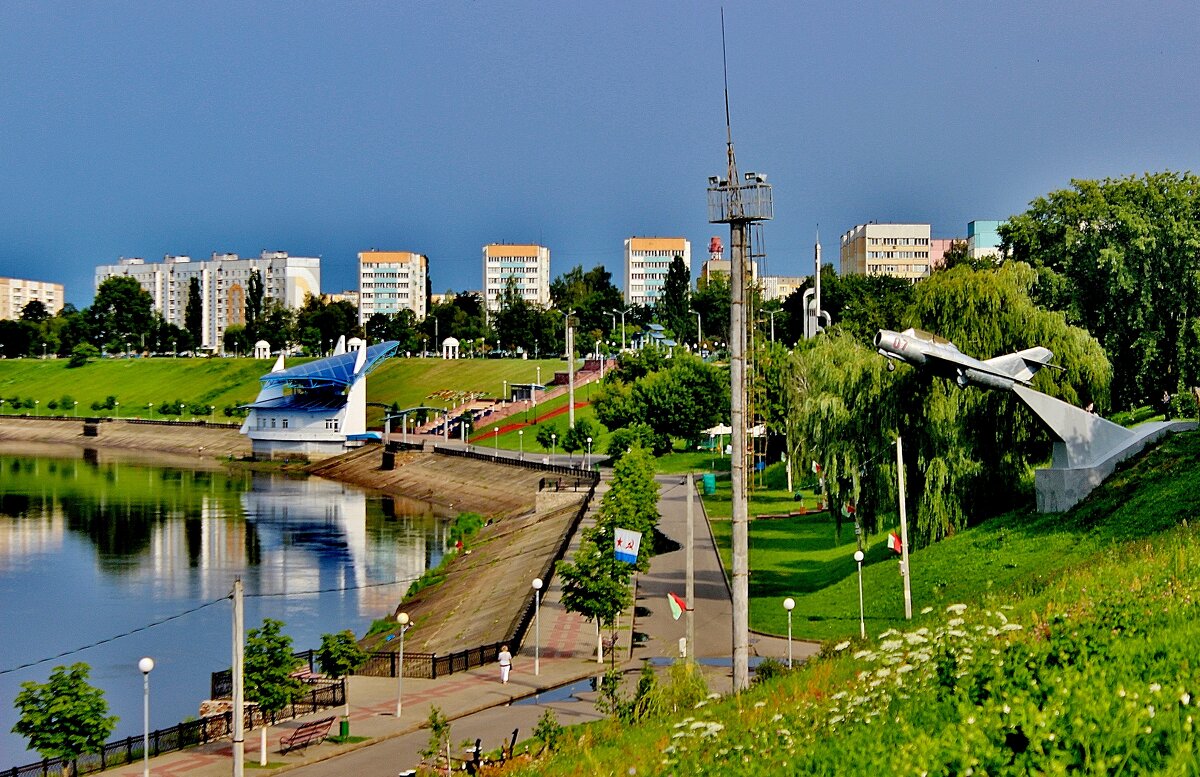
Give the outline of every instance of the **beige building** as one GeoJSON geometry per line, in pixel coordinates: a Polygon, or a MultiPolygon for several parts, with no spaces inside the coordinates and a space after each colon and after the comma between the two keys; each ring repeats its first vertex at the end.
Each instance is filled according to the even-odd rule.
{"type": "Polygon", "coordinates": [[[784,300],[797,290],[802,288],[808,279],[803,276],[768,276],[761,276],[760,284],[763,301],[784,300]]]}
{"type": "Polygon", "coordinates": [[[928,277],[931,270],[930,243],[930,224],[890,224],[868,223],[856,226],[841,236],[840,274],[880,274],[903,278],[912,282],[928,277]]]}
{"type": "Polygon", "coordinates": [[[24,308],[29,302],[40,301],[51,315],[57,314],[64,306],[64,290],[61,284],[47,282],[0,277],[0,320],[14,320],[20,318],[24,308]]]}
{"type": "Polygon", "coordinates": [[[482,248],[483,276],[483,296],[487,310],[496,311],[500,309],[503,293],[510,278],[515,280],[517,290],[526,302],[544,307],[550,305],[550,251],[547,247],[531,244],[488,244],[482,248]]]}
{"type": "Polygon", "coordinates": [[[202,348],[217,351],[222,349],[224,332],[228,326],[245,324],[245,314],[250,278],[257,271],[263,284],[263,301],[275,301],[289,308],[300,308],[308,295],[320,296],[320,259],[313,257],[295,257],[279,251],[263,251],[258,258],[243,258],[235,254],[212,254],[210,260],[194,261],[188,256],[165,256],[162,262],[148,263],[140,258],[121,258],[118,264],[97,266],[95,272],[96,289],[107,278],[121,275],[132,277],[150,294],[154,307],[170,323],[183,328],[191,281],[194,277],[199,281],[202,306],[202,348]]]}
{"type": "Polygon", "coordinates": [[[657,301],[670,266],[675,256],[680,256],[690,275],[691,268],[691,248],[689,240],[679,237],[632,237],[625,240],[624,248],[625,280],[625,304],[652,305],[657,301]]]}
{"type": "Polygon", "coordinates": [[[376,313],[392,315],[406,309],[412,311],[418,320],[426,316],[429,303],[427,295],[428,261],[426,256],[412,252],[371,250],[359,253],[359,284],[358,305],[360,326],[376,313]]]}

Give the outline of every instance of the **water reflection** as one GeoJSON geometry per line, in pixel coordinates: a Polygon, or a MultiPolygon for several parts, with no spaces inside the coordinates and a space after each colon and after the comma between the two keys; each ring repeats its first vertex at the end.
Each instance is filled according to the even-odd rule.
{"type": "MultiPolygon", "coordinates": [[[[316,647],[321,633],[350,628],[361,634],[374,618],[389,615],[410,581],[440,560],[445,548],[445,526],[425,503],[382,496],[328,481],[243,472],[202,472],[82,458],[62,459],[0,455],[0,617],[20,639],[0,640],[0,669],[7,669],[123,633],[228,595],[235,577],[242,576],[247,592],[246,628],[258,626],[264,616],[282,619],[297,648],[316,647]]],[[[140,732],[140,677],[134,665],[142,654],[156,657],[154,727],[170,725],[196,713],[198,702],[207,695],[208,672],[229,666],[229,607],[222,603],[185,618],[26,670],[0,675],[0,709],[8,708],[22,680],[44,681],[53,665],[83,660],[93,666],[93,680],[105,690],[112,710],[122,718],[117,734],[128,735],[140,732]]],[[[33,760],[6,724],[0,726],[0,768],[33,760]]]]}

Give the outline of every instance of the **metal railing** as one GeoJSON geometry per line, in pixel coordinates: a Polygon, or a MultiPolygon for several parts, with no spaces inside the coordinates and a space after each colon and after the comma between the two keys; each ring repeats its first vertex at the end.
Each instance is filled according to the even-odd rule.
{"type": "Polygon", "coordinates": [[[479,452],[441,446],[434,446],[433,450],[436,454],[461,457],[518,467],[525,469],[541,471],[581,478],[589,481],[594,484],[599,482],[601,474],[597,471],[575,467],[551,464],[529,459],[524,460],[496,454],[488,454],[479,452]]]}

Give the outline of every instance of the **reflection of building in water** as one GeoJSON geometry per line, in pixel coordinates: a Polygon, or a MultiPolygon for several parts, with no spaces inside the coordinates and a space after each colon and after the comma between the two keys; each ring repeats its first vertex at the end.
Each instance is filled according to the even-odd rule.
{"type": "Polygon", "coordinates": [[[16,504],[9,494],[0,499],[0,570],[7,571],[44,562],[38,557],[60,553],[62,549],[66,527],[61,511],[56,509],[52,503],[44,504],[40,501],[32,503],[26,500],[19,500],[22,504],[16,504]]]}

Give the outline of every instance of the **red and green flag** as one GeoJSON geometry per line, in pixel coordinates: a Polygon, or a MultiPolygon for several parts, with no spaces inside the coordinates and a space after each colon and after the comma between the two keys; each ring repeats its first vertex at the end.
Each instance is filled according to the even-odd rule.
{"type": "Polygon", "coordinates": [[[684,599],[673,593],[668,593],[668,600],[674,620],[678,620],[681,617],[682,613],[687,610],[687,605],[684,599]]]}
{"type": "Polygon", "coordinates": [[[895,532],[889,533],[887,541],[887,547],[891,550],[897,553],[902,553],[902,544],[901,539],[895,532]]]}

